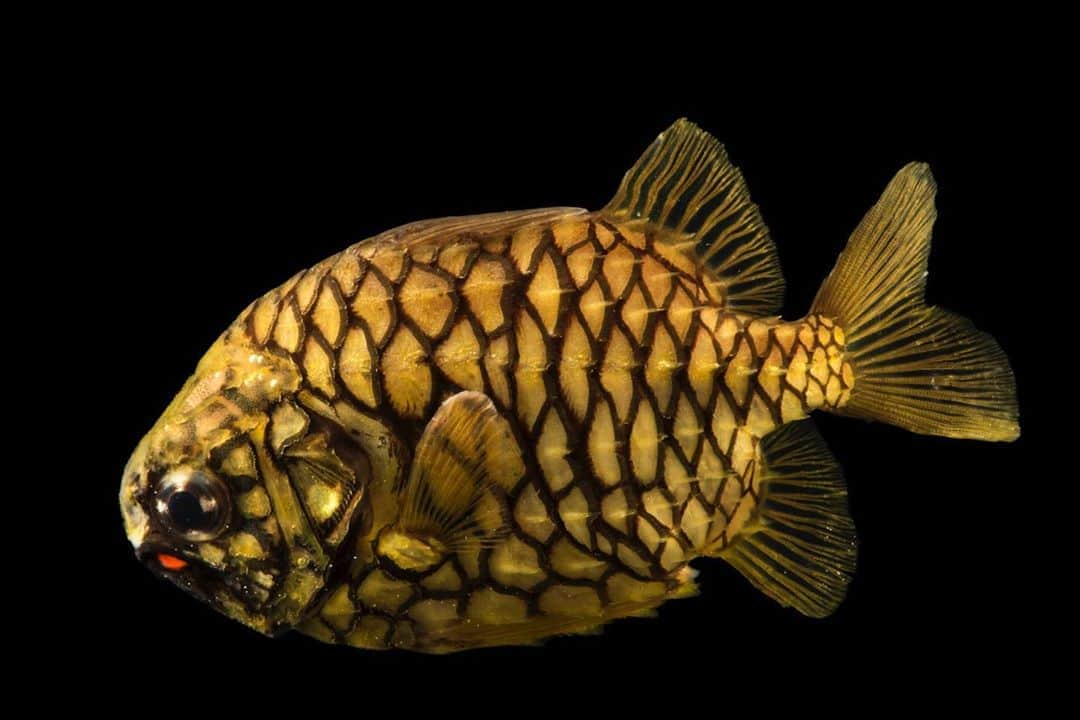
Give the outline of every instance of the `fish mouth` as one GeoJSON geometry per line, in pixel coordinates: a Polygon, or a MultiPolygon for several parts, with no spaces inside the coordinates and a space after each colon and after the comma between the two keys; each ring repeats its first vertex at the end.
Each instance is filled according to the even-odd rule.
{"type": "Polygon", "coordinates": [[[173,584],[192,596],[216,608],[217,604],[207,588],[220,580],[218,571],[209,568],[199,559],[150,538],[142,541],[135,548],[135,553],[138,560],[156,576],[173,584]],[[163,555],[181,560],[185,566],[171,569],[163,566],[161,559],[163,555]]]}
{"type": "MultiPolygon", "coordinates": [[[[136,558],[157,577],[168,582],[222,614],[267,637],[276,637],[290,630],[290,625],[270,622],[257,605],[251,605],[249,595],[252,584],[244,576],[231,574],[227,569],[209,565],[196,553],[180,550],[152,534],[136,548],[136,558]],[[182,566],[167,566],[179,560],[182,566]]],[[[271,590],[267,590],[260,602],[265,603],[271,600],[271,590]]]]}

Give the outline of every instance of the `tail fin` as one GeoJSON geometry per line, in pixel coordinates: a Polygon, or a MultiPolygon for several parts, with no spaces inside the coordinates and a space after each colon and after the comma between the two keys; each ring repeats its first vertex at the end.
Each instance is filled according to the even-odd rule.
{"type": "Polygon", "coordinates": [[[843,413],[884,422],[918,433],[994,441],[1012,441],[1020,435],[1014,378],[1004,352],[992,337],[976,330],[968,320],[944,310],[927,306],[924,298],[931,231],[936,215],[934,200],[936,187],[928,165],[913,163],[904,167],[891,181],[875,206],[865,215],[814,301],[812,312],[831,317],[840,324],[847,338],[846,354],[855,371],[854,387],[843,413]]]}

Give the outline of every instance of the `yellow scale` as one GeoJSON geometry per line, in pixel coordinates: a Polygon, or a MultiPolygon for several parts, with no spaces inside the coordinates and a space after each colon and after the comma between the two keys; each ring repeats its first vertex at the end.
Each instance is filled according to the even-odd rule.
{"type": "MultiPolygon", "coordinates": [[[[390,231],[328,259],[255,302],[207,355],[196,377],[140,448],[129,467],[188,463],[200,453],[218,464],[208,470],[231,479],[256,479],[233,502],[250,527],[201,544],[200,558],[220,568],[237,568],[264,591],[260,605],[224,590],[214,598],[227,613],[266,632],[291,624],[320,639],[372,648],[399,647],[442,652],[487,645],[529,643],[553,634],[586,632],[614,618],[645,614],[664,601],[696,592],[688,562],[699,556],[723,557],[772,598],[811,616],[828,615],[840,602],[855,562],[855,539],[839,469],[808,423],[798,422],[816,408],[881,419],[919,432],[1007,440],[1018,433],[1008,364],[986,335],[965,336],[949,315],[925,306],[922,296],[934,183],[922,165],[903,169],[858,230],[807,317],[790,323],[776,318],[783,286],[775,249],[739,173],[716,140],[682,120],[646,151],[607,207],[597,212],[559,208],[420,222],[390,231]],[[930,336],[938,353],[914,355],[904,349],[930,336]],[[939,395],[911,393],[912,378],[930,383],[939,395]],[[289,557],[288,567],[272,566],[272,557],[289,557]]],[[[144,520],[135,501],[144,478],[121,490],[130,536],[144,520]]]]}

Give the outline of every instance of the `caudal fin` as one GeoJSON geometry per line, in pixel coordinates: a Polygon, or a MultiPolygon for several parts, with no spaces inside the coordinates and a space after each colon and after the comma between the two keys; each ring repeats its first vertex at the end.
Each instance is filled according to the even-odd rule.
{"type": "Polygon", "coordinates": [[[854,369],[854,387],[842,413],[885,422],[917,433],[994,441],[1012,441],[1020,435],[1014,377],[1004,352],[992,337],[977,330],[967,319],[925,303],[925,290],[931,231],[936,215],[934,204],[935,183],[927,164],[913,163],[904,167],[891,181],[875,206],[865,215],[814,301],[812,312],[836,319],[847,336],[846,354],[854,369]]]}

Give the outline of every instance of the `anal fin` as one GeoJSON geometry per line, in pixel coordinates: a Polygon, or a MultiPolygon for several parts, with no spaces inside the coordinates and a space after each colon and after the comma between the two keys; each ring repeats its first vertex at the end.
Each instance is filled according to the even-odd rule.
{"type": "Polygon", "coordinates": [[[757,588],[784,606],[789,606],[808,616],[821,618],[830,615],[842,601],[856,564],[856,534],[848,509],[846,488],[840,468],[810,420],[786,425],[764,439],[763,497],[756,519],[718,555],[731,564],[757,588]]]}

